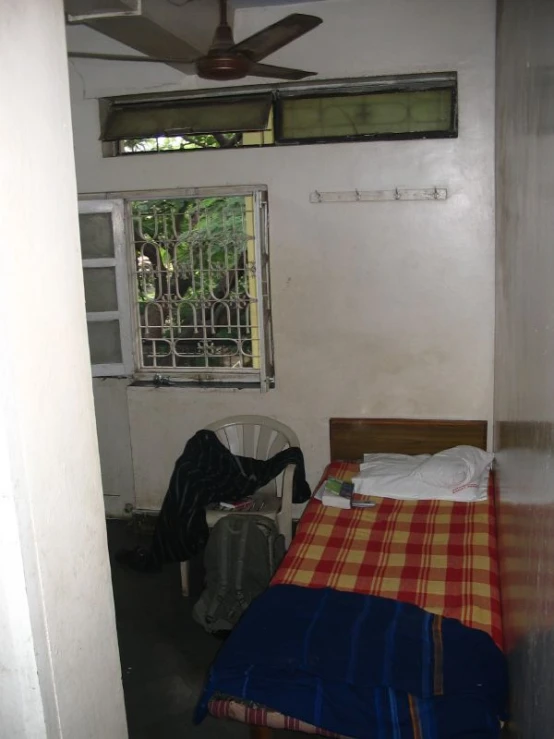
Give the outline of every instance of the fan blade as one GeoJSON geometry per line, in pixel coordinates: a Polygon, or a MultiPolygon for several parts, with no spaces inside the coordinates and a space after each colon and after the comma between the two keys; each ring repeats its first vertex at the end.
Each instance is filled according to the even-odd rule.
{"type": "Polygon", "coordinates": [[[317,73],[283,67],[256,63],[252,63],[248,71],[248,76],[294,80],[300,80],[317,73]]]}
{"type": "Polygon", "coordinates": [[[288,44],[319,25],[322,21],[320,17],[302,14],[292,14],[235,45],[230,51],[243,54],[253,61],[259,61],[284,46],[288,44]]]}
{"type": "Polygon", "coordinates": [[[67,53],[69,58],[74,58],[99,60],[130,62],[159,63],[191,64],[195,63],[195,59],[183,59],[142,56],[98,53],[78,52],[70,52],[67,53]]]}

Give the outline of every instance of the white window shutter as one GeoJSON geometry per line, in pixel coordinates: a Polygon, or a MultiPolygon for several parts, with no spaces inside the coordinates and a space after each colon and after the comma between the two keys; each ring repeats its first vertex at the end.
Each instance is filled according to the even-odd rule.
{"type": "Polygon", "coordinates": [[[133,365],[128,269],[125,228],[124,205],[123,200],[84,200],[79,202],[82,259],[84,279],[89,343],[93,376],[109,376],[132,375],[133,365]]]}

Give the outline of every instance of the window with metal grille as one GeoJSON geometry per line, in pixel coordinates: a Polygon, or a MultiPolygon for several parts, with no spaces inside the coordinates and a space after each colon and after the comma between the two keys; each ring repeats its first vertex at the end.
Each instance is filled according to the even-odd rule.
{"type": "MultiPolygon", "coordinates": [[[[267,236],[267,193],[263,188],[216,189],[155,194],[126,201],[129,253],[129,302],[134,328],[134,376],[141,380],[252,383],[267,389],[273,383],[273,372],[267,236]]],[[[116,267],[105,264],[103,259],[91,281],[86,272],[93,267],[84,260],[88,324],[103,322],[101,335],[88,333],[94,374],[123,374],[123,351],[116,343],[123,332],[114,313],[113,275],[105,271],[116,267]],[[100,356],[104,360],[93,367],[100,356]]],[[[91,220],[81,226],[82,240],[92,241],[85,235],[96,227],[97,232],[92,244],[105,243],[107,233],[117,232],[115,222],[103,223],[104,236],[91,220]]],[[[110,201],[94,201],[80,208],[106,206],[110,201]]]]}

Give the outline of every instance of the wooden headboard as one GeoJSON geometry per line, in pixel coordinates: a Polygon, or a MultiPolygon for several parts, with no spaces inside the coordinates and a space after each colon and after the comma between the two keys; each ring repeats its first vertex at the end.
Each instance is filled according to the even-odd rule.
{"type": "Polygon", "coordinates": [[[361,460],[364,453],[385,452],[407,454],[432,454],[459,445],[470,445],[486,450],[487,438],[487,421],[462,421],[406,419],[330,418],[330,460],[361,460]]]}

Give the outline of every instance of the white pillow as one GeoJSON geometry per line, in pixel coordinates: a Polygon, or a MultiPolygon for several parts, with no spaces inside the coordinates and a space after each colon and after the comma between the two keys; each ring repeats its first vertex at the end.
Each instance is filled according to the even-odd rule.
{"type": "Polygon", "coordinates": [[[364,460],[360,465],[360,475],[367,469],[368,475],[375,476],[383,475],[387,476],[392,473],[402,475],[411,473],[424,461],[430,459],[430,455],[409,455],[385,453],[370,453],[364,455],[364,460]]]}
{"type": "Polygon", "coordinates": [[[358,475],[353,478],[355,492],[364,495],[408,500],[421,499],[437,499],[468,502],[487,499],[488,472],[492,463],[493,455],[473,447],[459,446],[439,453],[433,456],[427,455],[412,456],[387,454],[366,454],[358,475]]]}
{"type": "Polygon", "coordinates": [[[425,483],[442,488],[454,488],[475,483],[480,481],[485,471],[489,469],[494,455],[472,446],[461,445],[441,452],[430,457],[419,466],[417,473],[418,477],[425,483]]]}

